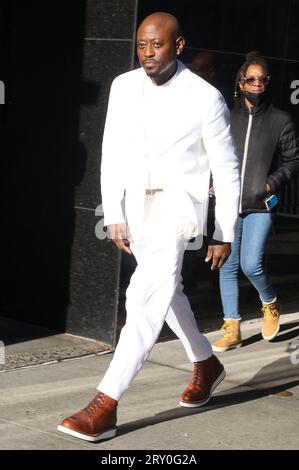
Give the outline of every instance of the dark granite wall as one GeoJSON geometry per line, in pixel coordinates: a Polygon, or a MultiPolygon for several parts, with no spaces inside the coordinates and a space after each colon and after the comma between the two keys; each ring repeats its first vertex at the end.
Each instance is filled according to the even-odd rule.
{"type": "Polygon", "coordinates": [[[136,0],[92,0],[27,2],[3,0],[0,7],[0,35],[6,42],[0,64],[7,83],[6,119],[1,120],[1,130],[5,135],[5,147],[1,160],[2,192],[1,295],[0,313],[4,315],[102,341],[114,346],[118,302],[119,254],[110,242],[96,239],[95,227],[99,219],[94,212],[100,201],[99,169],[100,165],[100,147],[110,85],[115,76],[132,67],[133,33],[135,26],[136,0]]]}
{"type": "Polygon", "coordinates": [[[84,176],[75,192],[75,209],[77,221],[76,234],[72,251],[72,258],[70,274],[71,295],[67,318],[67,331],[102,340],[114,345],[116,338],[119,284],[120,254],[111,242],[95,238],[95,226],[100,220],[95,214],[95,210],[100,202],[100,154],[102,135],[111,81],[115,76],[132,69],[134,49],[134,36],[137,0],[87,0],[86,4],[81,81],[82,88],[82,104],[80,112],[80,141],[87,152],[86,166],[84,176]]]}

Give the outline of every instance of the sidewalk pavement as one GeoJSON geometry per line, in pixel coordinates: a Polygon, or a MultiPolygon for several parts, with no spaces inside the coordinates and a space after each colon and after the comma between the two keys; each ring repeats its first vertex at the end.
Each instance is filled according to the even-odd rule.
{"type": "MultiPolygon", "coordinates": [[[[64,417],[74,413],[87,404],[94,395],[96,386],[111,360],[112,354],[96,353],[90,356],[71,359],[30,367],[0,372],[0,449],[95,450],[99,451],[130,450],[274,449],[299,449],[298,428],[299,414],[299,313],[283,314],[281,330],[277,338],[271,342],[264,341],[261,336],[261,320],[251,320],[241,324],[244,340],[242,348],[217,355],[226,367],[227,377],[216,390],[209,404],[197,409],[182,408],[178,404],[178,398],[190,379],[192,366],[187,359],[181,343],[177,340],[157,344],[137,377],[120,402],[118,416],[118,435],[113,439],[94,444],[82,441],[57,431],[57,426],[64,417]]],[[[208,338],[212,341],[218,336],[219,332],[207,333],[208,338]]]]}

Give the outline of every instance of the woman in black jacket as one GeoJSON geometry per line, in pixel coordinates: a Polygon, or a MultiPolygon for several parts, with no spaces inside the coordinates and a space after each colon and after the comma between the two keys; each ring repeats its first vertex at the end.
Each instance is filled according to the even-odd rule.
{"type": "Polygon", "coordinates": [[[238,224],[236,238],[232,245],[231,255],[220,271],[220,290],[224,314],[223,337],[213,343],[213,351],[221,352],[241,346],[240,317],[238,306],[238,274],[239,266],[256,289],[262,302],[263,322],[262,335],[265,340],[272,340],[279,332],[279,307],[276,294],[263,264],[266,245],[272,224],[271,205],[277,202],[275,195],[283,184],[289,181],[294,173],[299,170],[299,158],[298,143],[292,121],[288,113],[277,109],[270,103],[268,85],[270,80],[267,63],[257,52],[249,54],[237,74],[235,86],[235,106],[231,113],[231,129],[240,161],[241,177],[241,192],[238,224]]]}

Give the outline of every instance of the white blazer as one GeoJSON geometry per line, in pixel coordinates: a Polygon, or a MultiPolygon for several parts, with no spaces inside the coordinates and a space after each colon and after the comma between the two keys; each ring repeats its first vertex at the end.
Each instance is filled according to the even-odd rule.
{"type": "Polygon", "coordinates": [[[177,71],[171,83],[173,99],[169,100],[167,108],[162,110],[165,116],[165,130],[159,142],[151,143],[146,139],[144,125],[144,82],[150,79],[142,68],[128,72],[117,77],[112,84],[110,94],[102,147],[101,186],[105,225],[127,222],[126,213],[135,218],[135,224],[142,226],[145,192],[148,179],[148,162],[156,162],[163,182],[163,189],[185,198],[193,206],[197,228],[196,234],[204,233],[207,214],[207,206],[210,172],[212,170],[216,199],[214,239],[231,243],[234,239],[235,227],[238,214],[239,188],[239,172],[238,161],[232,141],[229,128],[229,113],[222,95],[211,85],[187,69],[179,60],[177,71]],[[122,204],[125,193],[126,205],[125,214],[122,204]]]}

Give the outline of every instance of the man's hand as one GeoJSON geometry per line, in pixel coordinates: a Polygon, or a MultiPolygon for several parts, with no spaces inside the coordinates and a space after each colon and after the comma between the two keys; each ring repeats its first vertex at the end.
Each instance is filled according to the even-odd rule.
{"type": "Polygon", "coordinates": [[[221,268],[229,256],[231,251],[231,244],[229,243],[222,242],[215,240],[211,240],[210,244],[208,245],[208,249],[207,254],[205,260],[205,262],[209,262],[212,258],[212,261],[211,270],[213,270],[221,268]]]}
{"type": "Polygon", "coordinates": [[[127,224],[123,223],[119,224],[116,224],[108,225],[109,238],[113,241],[120,250],[124,251],[129,254],[133,254],[132,253],[130,249],[129,246],[133,241],[133,240],[129,231],[127,224]]]}

